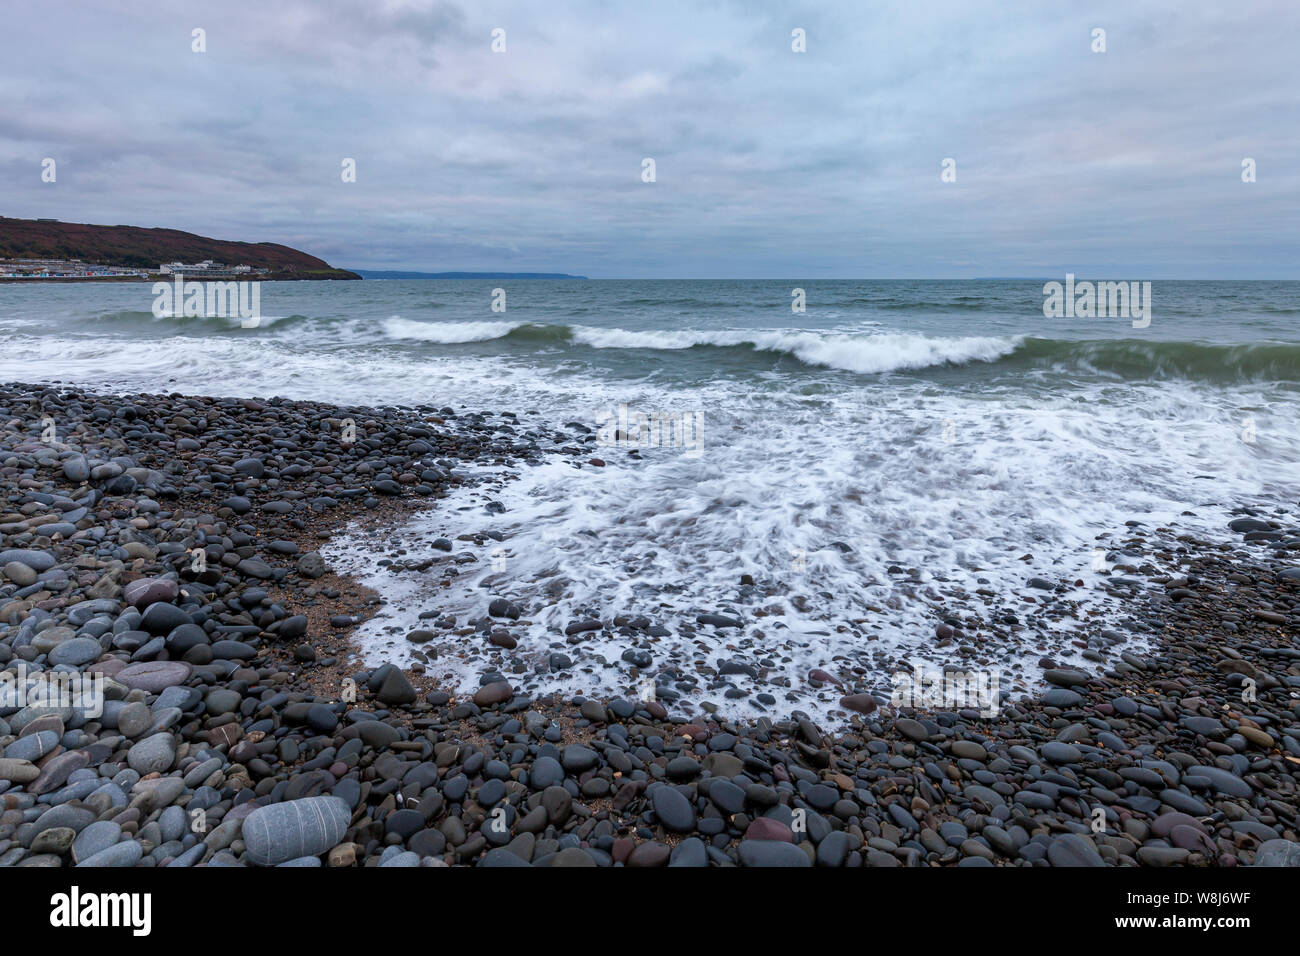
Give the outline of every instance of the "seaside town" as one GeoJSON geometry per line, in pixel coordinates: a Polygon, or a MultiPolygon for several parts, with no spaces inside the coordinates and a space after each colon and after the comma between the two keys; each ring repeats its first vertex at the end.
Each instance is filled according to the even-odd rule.
{"type": "Polygon", "coordinates": [[[263,274],[268,270],[254,268],[248,265],[232,265],[206,260],[193,264],[177,262],[163,263],[154,269],[86,262],[79,259],[0,258],[0,279],[56,279],[132,278],[147,279],[163,276],[180,276],[197,279],[228,279],[263,274]]]}

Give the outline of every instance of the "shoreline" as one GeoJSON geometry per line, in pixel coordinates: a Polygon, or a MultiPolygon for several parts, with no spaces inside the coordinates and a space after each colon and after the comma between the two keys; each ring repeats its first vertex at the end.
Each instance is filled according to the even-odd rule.
{"type": "Polygon", "coordinates": [[[1048,669],[1049,691],[1004,703],[1000,714],[891,712],[867,699],[843,730],[828,734],[808,719],[674,717],[660,701],[524,699],[507,681],[488,682],[470,697],[445,693],[420,671],[361,670],[349,636],[378,598],[311,555],[355,520],[388,528],[462,484],[459,462],[545,458],[535,441],[521,453],[513,416],[279,400],[107,394],[73,387],[7,384],[0,395],[0,666],[48,666],[50,652],[80,671],[113,677],[103,720],[1,707],[0,864],[231,865],[312,860],[312,865],[829,865],[1243,865],[1264,854],[1300,862],[1297,785],[1300,774],[1300,573],[1300,524],[1292,513],[1209,542],[1155,529],[1147,547],[1187,571],[1178,577],[1141,572],[1161,586],[1143,609],[1154,625],[1150,655],[1126,654],[1104,674],[1048,669]],[[281,810],[306,798],[324,813],[320,833],[281,810]],[[191,809],[203,807],[210,825],[201,835],[177,826],[191,809]],[[194,548],[210,551],[206,572],[189,570],[194,548]],[[356,424],[357,442],[338,441],[344,419],[356,424]],[[40,440],[51,418],[61,447],[40,440]],[[1245,682],[1255,681],[1256,702],[1241,699],[1245,682]],[[356,705],[340,701],[357,676],[356,705]]]}

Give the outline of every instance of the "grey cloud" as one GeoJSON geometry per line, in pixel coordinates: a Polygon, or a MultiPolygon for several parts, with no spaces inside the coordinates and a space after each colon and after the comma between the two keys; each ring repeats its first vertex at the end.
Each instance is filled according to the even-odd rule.
{"type": "Polygon", "coordinates": [[[237,0],[219,5],[126,3],[84,8],[73,21],[30,5],[8,11],[0,80],[19,105],[0,116],[0,173],[7,215],[169,226],[227,238],[288,242],[345,267],[546,270],[612,276],[903,276],[1020,275],[1111,268],[1142,277],[1296,276],[1300,205],[1293,42],[1300,14],[1292,3],[1249,0],[1218,10],[1164,0],[1104,0],[1085,12],[1064,5],[994,2],[781,5],[775,2],[502,4],[325,0],[237,0]],[[1259,163],[1259,182],[1242,184],[1239,165],[1247,155],[1259,163]],[[42,157],[59,160],[58,184],[39,182],[42,157]],[[190,29],[208,30],[208,53],[190,52],[190,29]],[[1090,53],[1090,29],[1106,28],[1108,52],[1090,53]],[[958,182],[940,183],[940,160],[957,159],[958,182]],[[808,53],[790,52],[792,28],[808,30],[808,53]],[[342,158],[357,159],[358,183],[339,181],[342,158]],[[490,52],[491,29],[507,29],[508,52],[490,52]],[[658,182],[641,183],[641,159],[658,162],[658,182]]]}

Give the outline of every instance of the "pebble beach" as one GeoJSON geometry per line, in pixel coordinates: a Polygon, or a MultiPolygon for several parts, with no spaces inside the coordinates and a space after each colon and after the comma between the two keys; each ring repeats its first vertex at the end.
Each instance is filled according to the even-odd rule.
{"type": "MultiPolygon", "coordinates": [[[[436,594],[511,544],[487,522],[496,493],[480,477],[487,466],[509,472],[558,463],[599,476],[608,456],[579,427],[451,406],[358,406],[313,401],[136,394],[17,383],[0,386],[0,789],[0,867],[380,866],[1115,867],[1300,865],[1300,799],[1300,518],[1294,506],[1242,504],[1214,535],[1197,525],[1131,523],[1113,529],[1104,596],[1122,605],[1123,634],[1112,616],[1078,615],[1071,647],[1041,647],[1035,674],[1006,689],[996,711],[895,706],[881,677],[907,662],[894,654],[874,668],[830,655],[816,667],[779,667],[781,653],[763,633],[764,579],[751,576],[688,624],[685,641],[723,643],[733,667],[692,667],[689,653],[663,655],[683,625],[632,611],[555,621],[544,644],[520,628],[546,606],[546,594],[483,595],[479,607],[453,614],[437,607],[436,594]],[[357,637],[391,602],[349,565],[347,545],[359,525],[389,541],[385,561],[426,577],[408,603],[430,608],[393,640],[390,661],[357,637]],[[595,645],[624,676],[620,692],[573,692],[595,645]],[[41,700],[37,687],[73,677],[103,697],[41,700]],[[410,534],[413,518],[460,529],[441,538],[410,534]],[[473,687],[439,679],[447,660],[474,674],[473,687]],[[445,509],[477,494],[473,513],[445,509]]],[[[1040,603],[1005,596],[1022,610],[934,612],[929,659],[988,666],[1040,603]]],[[[1048,572],[1032,588],[1061,613],[1076,585],[1048,572]]]]}

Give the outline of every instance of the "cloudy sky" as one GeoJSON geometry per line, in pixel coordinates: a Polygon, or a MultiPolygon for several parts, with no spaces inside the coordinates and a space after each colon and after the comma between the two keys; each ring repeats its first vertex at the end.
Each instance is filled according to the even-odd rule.
{"type": "Polygon", "coordinates": [[[345,268],[558,271],[601,277],[903,277],[1058,276],[1068,271],[1112,278],[1300,278],[1300,5],[1293,0],[1120,0],[1116,2],[817,2],[440,2],[436,0],[280,0],[144,3],[7,4],[0,36],[0,215],[172,227],[220,238],[285,242],[345,268]],[[56,183],[40,181],[44,158],[56,159],[56,183]],[[356,183],[341,181],[343,159],[356,159],[356,183]],[[940,181],[943,159],[956,160],[956,182],[940,181]],[[1255,159],[1257,182],[1242,183],[1244,158],[1255,159]],[[206,30],[206,52],[192,52],[194,28],[206,30]],[[655,159],[656,182],[641,181],[644,158],[655,159]],[[795,28],[806,31],[806,53],[790,49],[795,28]],[[1105,53],[1092,52],[1095,28],[1105,29],[1105,53]],[[504,29],[506,52],[492,52],[492,33],[504,29]]]}

